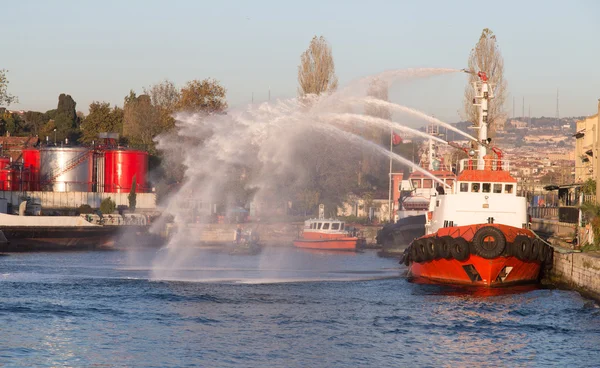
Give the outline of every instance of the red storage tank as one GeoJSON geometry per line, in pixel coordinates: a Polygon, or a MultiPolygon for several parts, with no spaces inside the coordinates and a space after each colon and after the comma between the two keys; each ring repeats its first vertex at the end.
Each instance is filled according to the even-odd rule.
{"type": "Polygon", "coordinates": [[[12,178],[12,191],[31,191],[32,185],[32,181],[30,176],[31,174],[29,170],[25,170],[13,169],[12,178]]]}
{"type": "Polygon", "coordinates": [[[146,192],[146,179],[148,163],[148,156],[147,152],[134,150],[107,150],[104,154],[105,159],[104,166],[105,164],[104,192],[121,193],[130,192],[134,175],[136,178],[136,192],[146,192]]]}
{"type": "Polygon", "coordinates": [[[0,169],[0,190],[7,191],[11,191],[12,189],[13,177],[13,170],[9,169],[0,169]]]}
{"type": "Polygon", "coordinates": [[[27,183],[24,182],[25,190],[36,191],[40,190],[40,166],[41,168],[40,151],[37,149],[23,149],[22,154],[24,167],[24,171],[28,171],[28,178],[27,183]]]}
{"type": "Polygon", "coordinates": [[[0,169],[4,169],[8,166],[10,166],[11,162],[11,161],[10,157],[1,156],[0,159],[0,169]]]}

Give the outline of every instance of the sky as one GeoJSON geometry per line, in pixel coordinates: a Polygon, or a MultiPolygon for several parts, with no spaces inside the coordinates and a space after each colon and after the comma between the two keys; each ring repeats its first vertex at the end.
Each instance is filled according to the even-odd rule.
{"type": "MultiPolygon", "coordinates": [[[[560,96],[560,117],[590,115],[597,113],[600,87],[600,2],[592,0],[570,1],[345,1],[308,0],[298,1],[211,1],[175,0],[167,1],[1,0],[3,35],[0,39],[0,69],[8,69],[9,92],[20,99],[11,109],[45,111],[56,107],[59,93],[69,93],[77,103],[77,109],[86,112],[92,101],[105,101],[121,106],[130,89],[140,93],[144,88],[168,78],[180,87],[192,79],[215,78],[225,86],[230,107],[241,107],[249,103],[268,100],[269,92],[272,99],[294,97],[297,93],[297,70],[301,54],[315,35],[324,35],[331,45],[340,86],[362,77],[387,70],[425,67],[464,68],[483,28],[489,28],[496,34],[505,65],[505,78],[508,84],[507,114],[512,117],[514,97],[516,114],[520,117],[525,97],[525,115],[531,110],[531,116],[555,116],[557,89],[560,96]]],[[[449,122],[459,121],[467,74],[457,73],[396,84],[390,88],[390,101],[418,109],[449,122]]]]}

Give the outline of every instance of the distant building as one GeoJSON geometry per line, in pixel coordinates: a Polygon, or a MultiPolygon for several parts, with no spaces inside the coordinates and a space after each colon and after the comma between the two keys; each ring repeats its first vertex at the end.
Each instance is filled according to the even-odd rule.
{"type": "Polygon", "coordinates": [[[510,123],[513,128],[518,129],[526,129],[527,127],[527,122],[516,120],[512,120],[510,123]]]}
{"type": "Polygon", "coordinates": [[[595,156],[594,151],[597,151],[598,120],[598,114],[576,121],[576,132],[573,136],[576,138],[575,153],[575,181],[578,183],[582,183],[591,178],[591,179],[597,180],[597,174],[595,169],[597,166],[597,153],[595,156]]]}

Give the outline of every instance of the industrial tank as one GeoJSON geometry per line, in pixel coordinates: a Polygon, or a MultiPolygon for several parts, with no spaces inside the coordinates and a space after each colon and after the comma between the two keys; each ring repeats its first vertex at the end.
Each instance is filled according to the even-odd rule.
{"type": "Polygon", "coordinates": [[[10,166],[12,162],[11,163],[11,158],[9,157],[4,156],[0,156],[0,169],[4,169],[8,166],[10,166]]]}
{"type": "Polygon", "coordinates": [[[84,147],[45,147],[40,150],[40,184],[43,189],[51,190],[55,192],[90,192],[92,187],[93,153],[94,152],[84,147]]]}
{"type": "Polygon", "coordinates": [[[148,163],[148,156],[147,152],[134,150],[106,150],[104,156],[104,165],[105,169],[104,182],[104,192],[121,193],[128,192],[131,190],[134,174],[136,179],[136,192],[146,192],[146,179],[148,163]]]}
{"type": "Polygon", "coordinates": [[[22,153],[24,172],[28,172],[28,180],[23,182],[24,186],[23,190],[27,190],[36,191],[40,190],[40,169],[41,165],[40,158],[40,150],[36,149],[23,149],[22,153]]]}
{"type": "Polygon", "coordinates": [[[0,190],[7,191],[11,191],[12,189],[13,175],[13,170],[11,169],[0,169],[0,190]]]}

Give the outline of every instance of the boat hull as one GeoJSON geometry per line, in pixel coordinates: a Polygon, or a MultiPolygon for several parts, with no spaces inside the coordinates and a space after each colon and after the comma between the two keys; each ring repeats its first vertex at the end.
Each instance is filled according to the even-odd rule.
{"type": "Polygon", "coordinates": [[[541,262],[537,261],[524,261],[512,256],[488,259],[475,255],[471,255],[468,259],[461,261],[454,259],[440,259],[421,263],[413,262],[410,267],[410,272],[412,276],[425,278],[436,282],[487,287],[496,287],[527,283],[534,283],[538,281],[541,267],[541,262]]]}
{"type": "Polygon", "coordinates": [[[127,226],[97,226],[91,227],[87,226],[77,227],[50,227],[9,226],[1,228],[8,242],[0,243],[0,252],[54,251],[67,250],[77,250],[106,249],[115,246],[115,239],[126,230],[127,226]]]}
{"type": "Polygon", "coordinates": [[[300,248],[312,249],[331,250],[356,251],[358,247],[358,238],[354,237],[350,237],[346,238],[324,239],[298,239],[293,241],[293,246],[300,248]]]}

